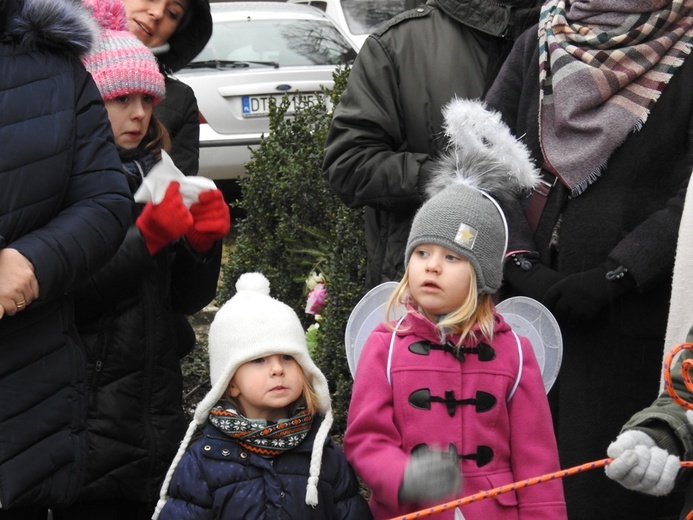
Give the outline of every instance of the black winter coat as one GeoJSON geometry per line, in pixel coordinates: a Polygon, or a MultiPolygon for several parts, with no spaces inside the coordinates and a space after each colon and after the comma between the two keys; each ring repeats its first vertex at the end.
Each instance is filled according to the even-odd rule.
{"type": "Polygon", "coordinates": [[[315,420],[305,440],[295,448],[271,459],[247,451],[211,424],[206,424],[204,437],[191,444],[181,459],[171,481],[168,500],[159,517],[160,520],[365,520],[372,518],[368,504],[359,493],[359,483],[342,450],[332,439],[328,438],[323,451],[318,488],[319,503],[313,508],[305,504],[306,490],[315,435],[322,421],[315,420]]]}
{"type": "MultiPolygon", "coordinates": [[[[560,183],[552,190],[535,235],[511,236],[512,250],[537,250],[544,264],[564,275],[578,273],[596,267],[610,259],[626,267],[638,286],[610,305],[592,322],[579,326],[562,325],[563,358],[558,381],[550,394],[562,467],[569,467],[605,457],[607,447],[617,436],[622,426],[634,413],[650,404],[657,395],[661,371],[661,359],[671,288],[671,280],[679,226],[686,188],[693,168],[693,55],[688,57],[667,85],[641,130],[632,133],[610,158],[600,178],[577,197],[569,198],[568,189],[560,183]]],[[[487,97],[488,107],[499,110],[515,135],[522,136],[537,164],[542,162],[538,133],[539,85],[537,27],[527,31],[518,41],[487,97]]],[[[569,517],[576,520],[598,518],[658,518],[657,513],[664,514],[663,502],[629,491],[597,471],[564,482],[569,517]]]]}
{"type": "Polygon", "coordinates": [[[445,149],[442,108],[454,97],[480,98],[495,76],[497,69],[522,29],[538,21],[538,8],[532,8],[536,1],[515,2],[513,7],[486,0],[429,0],[427,4],[394,17],[369,36],[357,57],[350,73],[347,87],[336,108],[326,144],[323,170],[332,189],[344,203],[353,208],[365,207],[367,262],[366,287],[370,288],[385,281],[400,279],[404,271],[404,252],[413,217],[423,202],[425,185],[431,174],[432,163],[445,149]]]}
{"type": "MultiPolygon", "coordinates": [[[[183,238],[152,256],[147,250],[143,236],[135,225],[136,215],[134,211],[126,238],[111,261],[78,290],[75,296],[77,324],[88,361],[88,408],[89,456],[84,487],[79,500],[121,499],[140,502],[155,502],[165,474],[184,434],[187,422],[182,406],[182,380],[179,359],[187,347],[180,345],[176,325],[177,316],[194,314],[215,297],[221,258],[221,240],[204,255],[191,250],[183,238]]],[[[144,161],[139,161],[145,172],[144,161]]]]}
{"type": "Polygon", "coordinates": [[[199,168],[199,114],[197,102],[194,92],[191,87],[169,76],[165,76],[166,97],[154,108],[155,115],[166,128],[170,134],[172,146],[170,155],[175,165],[186,175],[197,175],[199,168]]]}
{"type": "Polygon", "coordinates": [[[64,506],[76,498],[83,475],[87,450],[85,431],[84,360],[74,325],[72,300],[68,293],[85,278],[97,270],[112,256],[125,235],[132,205],[101,96],[78,57],[90,48],[90,16],[70,0],[9,0],[0,5],[0,247],[15,248],[32,262],[39,285],[39,297],[17,315],[0,318],[0,507],[4,509],[25,506],[64,506]]]}

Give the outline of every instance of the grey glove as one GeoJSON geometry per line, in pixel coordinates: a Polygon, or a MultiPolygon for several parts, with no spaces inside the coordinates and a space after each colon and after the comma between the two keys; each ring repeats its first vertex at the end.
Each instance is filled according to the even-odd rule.
{"type": "Polygon", "coordinates": [[[644,432],[636,430],[629,430],[620,434],[617,438],[608,448],[607,454],[614,459],[605,469],[607,476],[629,489],[656,496],[668,495],[673,489],[676,477],[681,466],[679,458],[656,446],[655,441],[644,432]]]}
{"type": "Polygon", "coordinates": [[[419,501],[436,499],[450,494],[459,491],[461,483],[461,476],[458,456],[453,447],[449,452],[430,451],[426,448],[413,452],[405,470],[404,478],[399,490],[399,500],[404,501],[419,501]]]}

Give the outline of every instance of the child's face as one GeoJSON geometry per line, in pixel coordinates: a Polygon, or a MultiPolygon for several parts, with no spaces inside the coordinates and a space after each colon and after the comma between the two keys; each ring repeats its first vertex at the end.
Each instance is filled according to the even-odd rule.
{"type": "Polygon", "coordinates": [[[243,364],[236,370],[228,388],[229,395],[236,400],[243,414],[250,419],[261,419],[275,421],[287,417],[288,407],[302,395],[304,375],[301,367],[291,355],[275,354],[250,361],[243,364]]]}
{"type": "Polygon", "coordinates": [[[156,47],[162,45],[168,41],[180,24],[188,7],[188,0],[124,0],[127,18],[130,32],[148,47],[156,47]]]}
{"type": "Polygon", "coordinates": [[[145,136],[150,122],[153,110],[153,99],[150,95],[139,93],[133,93],[110,100],[105,103],[116,144],[125,149],[136,148],[145,136]]]}
{"type": "Polygon", "coordinates": [[[422,309],[427,317],[435,322],[439,316],[447,314],[460,307],[468,298],[472,270],[467,259],[445,247],[433,244],[423,244],[416,247],[412,253],[408,266],[409,289],[412,296],[422,309]]]}

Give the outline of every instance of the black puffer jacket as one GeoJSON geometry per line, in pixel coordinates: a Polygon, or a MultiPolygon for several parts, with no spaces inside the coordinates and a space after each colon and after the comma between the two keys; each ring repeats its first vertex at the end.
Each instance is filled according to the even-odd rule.
{"type": "Polygon", "coordinates": [[[212,22],[208,0],[193,0],[189,1],[190,17],[183,27],[168,40],[169,48],[166,52],[157,55],[161,70],[166,75],[166,97],[157,106],[154,113],[169,131],[172,141],[171,157],[178,168],[186,175],[197,175],[199,167],[199,119],[197,101],[192,88],[172,77],[171,73],[178,71],[186,65],[201,52],[212,34],[212,22]]]}
{"type": "Polygon", "coordinates": [[[366,207],[367,286],[371,287],[387,280],[397,280],[403,275],[405,246],[414,214],[423,202],[423,187],[430,174],[431,160],[440,154],[444,148],[442,107],[454,97],[479,98],[490,84],[514,40],[526,26],[536,23],[539,12],[533,0],[514,2],[514,7],[487,0],[429,0],[426,5],[399,15],[371,34],[360,51],[351,71],[347,87],[335,112],[327,141],[323,169],[334,191],[349,207],[366,207]]]}
{"type": "Polygon", "coordinates": [[[210,423],[205,426],[204,436],[188,447],[173,475],[169,489],[170,495],[159,517],[160,520],[211,520],[218,519],[259,520],[271,519],[324,520],[371,520],[372,516],[367,503],[359,493],[359,485],[354,471],[348,463],[341,448],[329,437],[325,443],[322,453],[318,490],[319,500],[316,507],[305,505],[306,487],[310,472],[311,455],[316,435],[323,418],[317,416],[307,436],[298,446],[271,459],[249,452],[210,423]]]}
{"type": "Polygon", "coordinates": [[[41,295],[23,311],[0,319],[0,505],[4,509],[25,506],[62,506],[75,499],[83,474],[86,457],[84,375],[84,362],[73,322],[73,307],[67,292],[110,259],[125,235],[132,203],[112,138],[110,126],[99,92],[78,58],[91,46],[91,18],[72,0],[6,0],[0,3],[0,247],[15,248],[33,263],[41,295]]]}
{"type": "MultiPolygon", "coordinates": [[[[77,326],[87,355],[89,407],[88,417],[89,449],[86,478],[80,500],[121,499],[145,503],[155,501],[165,474],[188,425],[182,406],[182,379],[179,361],[181,350],[175,322],[178,316],[193,314],[210,302],[215,296],[221,257],[221,241],[204,255],[191,251],[184,239],[169,245],[152,257],[147,250],[143,236],[134,223],[137,215],[133,214],[130,227],[123,243],[111,261],[75,293],[77,326]]],[[[148,154],[134,158],[128,150],[128,158],[133,170],[135,160],[146,174],[153,162],[148,154]]],[[[141,181],[139,175],[132,186],[134,192],[141,181]]]]}

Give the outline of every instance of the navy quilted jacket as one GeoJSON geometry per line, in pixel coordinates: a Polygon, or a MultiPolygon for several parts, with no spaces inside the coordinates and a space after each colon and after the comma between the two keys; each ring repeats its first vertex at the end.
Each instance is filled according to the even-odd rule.
{"type": "Polygon", "coordinates": [[[359,493],[359,484],[340,447],[330,438],[325,444],[318,486],[319,502],[315,509],[305,504],[306,490],[313,440],[321,422],[316,420],[305,440],[294,449],[272,459],[267,459],[246,450],[210,424],[206,426],[204,436],[190,446],[178,464],[169,488],[169,498],[160,515],[158,520],[338,520],[368,520],[372,516],[365,500],[359,493]]]}
{"type": "Polygon", "coordinates": [[[15,248],[33,263],[41,294],[25,311],[0,319],[0,508],[30,505],[64,506],[76,497],[87,453],[84,432],[84,361],[74,330],[69,290],[100,267],[113,255],[125,234],[132,203],[111,134],[110,126],[99,92],[78,57],[90,47],[92,33],[88,15],[71,0],[7,0],[0,4],[0,247],[15,248]]]}

